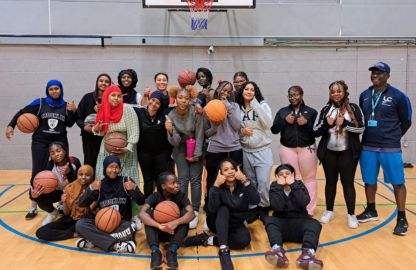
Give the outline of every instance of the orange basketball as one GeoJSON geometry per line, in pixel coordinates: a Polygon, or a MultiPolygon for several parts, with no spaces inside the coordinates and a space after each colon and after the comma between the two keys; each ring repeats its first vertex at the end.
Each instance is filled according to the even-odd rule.
{"type": "Polygon", "coordinates": [[[35,131],[38,127],[39,125],[39,121],[37,116],[33,114],[29,113],[25,113],[21,115],[20,115],[18,119],[17,120],[17,126],[20,131],[24,133],[31,133],[35,131]]]}
{"type": "Polygon", "coordinates": [[[186,69],[184,70],[180,71],[177,78],[178,82],[181,87],[185,87],[188,85],[194,85],[196,81],[196,75],[193,71],[187,70],[186,69]]]}
{"type": "Polygon", "coordinates": [[[127,140],[126,136],[122,133],[117,132],[113,132],[106,135],[104,142],[105,149],[108,153],[112,153],[114,152],[116,148],[123,148],[127,146],[127,140]]]}
{"type": "Polygon", "coordinates": [[[113,232],[116,229],[120,226],[121,222],[121,214],[115,208],[111,207],[105,207],[107,208],[103,208],[98,211],[95,217],[95,224],[98,229],[104,232],[109,233],[113,232]]]}
{"type": "Polygon", "coordinates": [[[207,118],[211,121],[216,122],[220,122],[224,120],[226,118],[227,114],[227,109],[224,103],[220,100],[212,100],[206,105],[205,110],[205,111],[207,118]]]}
{"type": "Polygon", "coordinates": [[[37,183],[43,186],[44,190],[43,193],[47,194],[53,192],[56,188],[58,185],[58,179],[57,175],[53,172],[48,170],[44,170],[36,174],[36,176],[34,178],[34,183],[37,183]]]}
{"type": "Polygon", "coordinates": [[[180,216],[180,212],[179,208],[176,203],[175,203],[171,201],[162,201],[156,206],[154,210],[153,215],[154,220],[160,223],[165,223],[178,219],[180,216]]]}

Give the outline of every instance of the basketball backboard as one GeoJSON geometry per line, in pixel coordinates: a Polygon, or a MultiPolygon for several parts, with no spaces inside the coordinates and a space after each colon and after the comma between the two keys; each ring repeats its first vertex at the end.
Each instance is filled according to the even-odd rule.
{"type": "MultiPolygon", "coordinates": [[[[214,0],[212,5],[212,9],[216,10],[221,9],[242,9],[255,8],[255,0],[214,0]]],[[[178,9],[187,9],[188,7],[187,0],[143,0],[143,8],[157,8],[178,9]]]]}

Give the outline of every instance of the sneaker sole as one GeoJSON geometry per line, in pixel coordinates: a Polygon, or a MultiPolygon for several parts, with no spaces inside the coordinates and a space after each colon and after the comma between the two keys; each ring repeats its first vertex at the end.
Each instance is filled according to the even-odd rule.
{"type": "Polygon", "coordinates": [[[307,266],[305,265],[303,266],[297,262],[296,263],[297,267],[305,270],[320,270],[324,267],[319,264],[312,262],[310,262],[307,266]]]}
{"type": "Polygon", "coordinates": [[[150,268],[152,270],[159,270],[163,269],[163,264],[159,265],[161,266],[150,268]]]}
{"type": "Polygon", "coordinates": [[[319,220],[319,222],[323,224],[327,224],[335,218],[331,218],[331,219],[327,221],[319,220]]]}
{"type": "Polygon", "coordinates": [[[394,236],[395,235],[402,236],[406,236],[407,234],[407,232],[403,233],[398,233],[393,231],[394,236]]]}
{"type": "Polygon", "coordinates": [[[270,264],[274,266],[277,266],[279,268],[287,268],[289,264],[288,262],[283,264],[279,264],[279,260],[278,260],[279,258],[277,256],[273,255],[266,255],[265,258],[266,256],[266,261],[270,264]]]}
{"type": "Polygon", "coordinates": [[[361,219],[357,219],[359,223],[364,223],[373,221],[377,221],[380,219],[377,217],[373,217],[371,218],[363,219],[359,220],[361,219]]]}

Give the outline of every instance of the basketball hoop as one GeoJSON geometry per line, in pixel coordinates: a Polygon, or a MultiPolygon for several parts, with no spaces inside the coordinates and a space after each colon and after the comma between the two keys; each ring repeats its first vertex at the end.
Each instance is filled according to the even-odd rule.
{"type": "Polygon", "coordinates": [[[214,1],[215,0],[186,0],[190,11],[191,19],[191,26],[192,30],[200,30],[204,29],[207,30],[208,18],[209,12],[211,8],[214,1]]]}

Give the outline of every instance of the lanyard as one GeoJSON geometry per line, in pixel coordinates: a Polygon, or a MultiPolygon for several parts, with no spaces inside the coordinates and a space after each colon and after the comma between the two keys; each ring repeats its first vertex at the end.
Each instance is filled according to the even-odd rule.
{"type": "Polygon", "coordinates": [[[372,105],[372,110],[371,115],[373,119],[374,117],[374,113],[375,109],[378,104],[380,98],[382,94],[382,92],[379,94],[375,102],[374,101],[374,89],[372,89],[372,99],[371,97],[372,105]]]}

